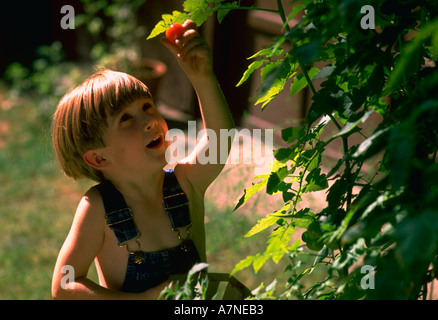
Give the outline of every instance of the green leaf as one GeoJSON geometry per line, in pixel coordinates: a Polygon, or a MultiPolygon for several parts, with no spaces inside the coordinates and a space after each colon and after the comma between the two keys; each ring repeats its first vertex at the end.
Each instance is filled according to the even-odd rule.
{"type": "Polygon", "coordinates": [[[354,243],[361,237],[362,237],[364,232],[365,232],[366,227],[365,223],[361,222],[357,222],[359,223],[354,224],[347,229],[342,236],[341,241],[344,244],[349,244],[354,243]]]}
{"type": "Polygon", "coordinates": [[[258,220],[256,225],[252,227],[250,231],[246,234],[243,236],[246,238],[250,237],[266,229],[274,224],[279,220],[278,216],[273,216],[271,213],[264,218],[258,220]]]}
{"type": "Polygon", "coordinates": [[[263,60],[259,60],[250,64],[248,68],[244,73],[238,84],[235,86],[237,87],[244,83],[246,81],[247,81],[254,71],[258,69],[265,61],[263,60]]]}
{"type": "Polygon", "coordinates": [[[273,231],[269,238],[268,242],[268,246],[264,254],[270,256],[275,263],[278,263],[285,254],[289,249],[289,243],[292,238],[292,236],[295,232],[295,228],[292,227],[292,225],[285,224],[285,225],[280,227],[273,231]]]}
{"type": "Polygon", "coordinates": [[[213,10],[209,10],[209,8],[208,1],[204,0],[185,0],[183,4],[184,11],[188,13],[189,15],[189,19],[190,19],[195,22],[197,26],[201,26],[207,19],[209,16],[213,14],[213,10]]]}
{"type": "Polygon", "coordinates": [[[318,253],[313,263],[312,267],[314,267],[322,261],[328,256],[329,251],[327,246],[325,244],[324,246],[318,253]]]}
{"type": "Polygon", "coordinates": [[[291,143],[303,136],[305,132],[303,128],[302,128],[288,127],[290,128],[286,128],[281,131],[281,136],[284,142],[285,141],[287,143],[291,143]]]}
{"type": "Polygon", "coordinates": [[[254,184],[250,187],[246,188],[242,197],[241,197],[233,210],[234,211],[236,210],[242,205],[246,202],[255,194],[265,188],[268,182],[269,176],[266,176],[264,179],[254,184]]]}
{"type": "Polygon", "coordinates": [[[284,202],[286,203],[290,201],[296,196],[295,193],[289,191],[289,188],[290,190],[292,184],[290,183],[286,185],[288,185],[288,189],[282,191],[282,197],[284,202]]]}
{"type": "Polygon", "coordinates": [[[147,39],[151,39],[166,31],[166,30],[171,24],[176,22],[181,24],[185,22],[184,21],[188,19],[188,14],[177,11],[173,11],[172,15],[168,14],[163,14],[162,16],[162,20],[158,22],[156,26],[154,28],[151,33],[147,38],[147,39]]]}
{"type": "Polygon", "coordinates": [[[271,195],[278,191],[278,187],[283,180],[288,176],[289,172],[287,167],[286,165],[278,169],[278,171],[272,172],[270,176],[269,177],[268,182],[266,188],[266,192],[271,195]]]}
{"type": "Polygon", "coordinates": [[[283,28],[285,28],[288,22],[294,18],[296,14],[305,8],[305,5],[303,4],[296,4],[291,11],[287,19],[287,20],[283,26],[283,28]]]}
{"type": "Polygon", "coordinates": [[[278,50],[273,50],[273,48],[269,47],[271,48],[266,48],[259,51],[246,59],[248,60],[253,59],[260,56],[265,56],[270,57],[275,55],[276,56],[280,55],[283,51],[283,49],[281,48],[276,49],[278,50]]]}
{"type": "Polygon", "coordinates": [[[307,169],[310,172],[319,167],[319,166],[321,162],[322,157],[321,155],[322,151],[318,150],[314,151],[319,153],[314,156],[313,157],[307,169]]]}
{"type": "Polygon", "coordinates": [[[349,118],[348,122],[347,122],[339,132],[332,137],[333,138],[339,137],[345,135],[349,133],[355,128],[356,128],[359,123],[364,123],[374,111],[375,110],[367,110],[369,111],[364,111],[362,116],[359,115],[360,117],[358,119],[358,115],[355,114],[349,118]]]}
{"type": "Polygon", "coordinates": [[[297,276],[296,280],[300,280],[303,276],[307,274],[312,274],[310,273],[314,270],[312,269],[314,268],[311,267],[307,268],[297,276]]]}
{"type": "Polygon", "coordinates": [[[307,82],[303,74],[299,74],[293,79],[290,90],[290,96],[292,97],[303,89],[307,86],[307,82]]]}
{"type": "MultiPolygon", "coordinates": [[[[290,92],[290,96],[292,97],[306,87],[308,84],[303,74],[300,74],[294,78],[291,85],[290,92]]],[[[314,76],[319,72],[319,68],[312,68],[308,73],[309,78],[313,81],[314,76]]]]}
{"type": "Polygon", "coordinates": [[[166,25],[164,21],[159,21],[154,28],[150,34],[147,38],[147,40],[151,39],[166,31],[166,30],[169,25],[166,25]]]}
{"type": "Polygon", "coordinates": [[[419,60],[413,61],[414,57],[419,55],[419,51],[422,45],[426,38],[432,34],[434,38],[438,27],[438,19],[436,19],[430,23],[416,34],[402,49],[400,53],[400,58],[395,67],[388,81],[388,86],[383,93],[382,96],[395,90],[399,87],[402,82],[405,82],[410,75],[412,69],[409,67],[413,64],[418,66],[419,60]]]}
{"type": "Polygon", "coordinates": [[[253,268],[255,273],[257,274],[258,272],[265,263],[269,260],[270,256],[266,255],[262,254],[264,255],[258,255],[256,259],[254,259],[253,264],[253,268]]]}
{"type": "Polygon", "coordinates": [[[236,265],[233,269],[230,274],[231,276],[237,272],[244,269],[248,267],[253,263],[257,256],[258,256],[261,254],[257,254],[256,256],[248,256],[244,259],[242,260],[238,263],[236,265]]]}
{"type": "Polygon", "coordinates": [[[208,4],[206,0],[185,0],[183,3],[183,7],[185,12],[193,12],[205,9],[208,7],[208,4]]]}
{"type": "Polygon", "coordinates": [[[294,227],[307,229],[308,227],[314,220],[315,219],[313,214],[309,212],[309,208],[306,208],[299,211],[294,214],[284,215],[282,217],[291,219],[291,222],[294,227]]]}
{"type": "Polygon", "coordinates": [[[225,17],[230,11],[231,10],[239,7],[239,5],[237,1],[232,1],[234,2],[223,4],[217,12],[217,19],[220,24],[225,17]]]}
{"type": "Polygon", "coordinates": [[[329,76],[333,73],[336,68],[336,66],[335,66],[330,65],[326,66],[314,76],[314,80],[321,79],[325,78],[329,76]]]}
{"type": "Polygon", "coordinates": [[[295,148],[294,146],[290,148],[281,148],[274,150],[274,156],[277,161],[284,163],[290,160],[296,155],[295,148]]]}
{"type": "Polygon", "coordinates": [[[281,168],[287,166],[283,163],[275,160],[270,163],[269,164],[269,170],[272,172],[270,173],[278,171],[281,168]]]}
{"type": "Polygon", "coordinates": [[[305,180],[309,183],[305,186],[305,188],[304,192],[310,192],[322,190],[328,188],[328,184],[327,179],[325,174],[321,174],[321,168],[317,168],[313,170],[306,176],[305,180]]]}
{"type": "Polygon", "coordinates": [[[431,38],[432,38],[432,52],[433,56],[436,61],[438,60],[438,30],[434,30],[434,31],[431,38]]]}
{"type": "Polygon", "coordinates": [[[205,10],[206,11],[200,10],[201,11],[192,12],[190,13],[189,18],[190,19],[195,22],[195,23],[198,27],[202,25],[208,18],[210,16],[213,14],[213,13],[214,12],[205,10]]]}
{"type": "Polygon", "coordinates": [[[420,272],[420,270],[426,268],[435,255],[438,245],[438,211],[429,209],[421,213],[414,217],[409,217],[403,220],[396,228],[396,235],[398,239],[396,250],[397,253],[403,266],[408,268],[412,272],[420,272]]]}
{"type": "Polygon", "coordinates": [[[390,131],[390,128],[385,128],[375,131],[372,136],[369,137],[360,144],[358,148],[353,155],[353,158],[365,157],[370,156],[381,150],[386,144],[386,141],[390,131]]]}
{"type": "Polygon", "coordinates": [[[281,215],[287,213],[287,209],[288,211],[293,203],[288,203],[280,209],[271,214],[269,214],[264,218],[261,219],[257,221],[257,223],[244,237],[248,238],[266,229],[276,223],[281,217],[281,215]]]}
{"type": "Polygon", "coordinates": [[[290,246],[289,250],[292,251],[294,251],[298,249],[299,248],[301,244],[301,240],[299,239],[298,239],[290,246]]]}
{"type": "Polygon", "coordinates": [[[415,141],[413,133],[417,126],[412,125],[405,125],[393,128],[389,136],[389,163],[391,168],[390,175],[390,181],[393,188],[397,190],[405,184],[410,174],[411,169],[410,167],[413,155],[415,141]]]}
{"type": "Polygon", "coordinates": [[[252,263],[254,270],[256,274],[266,262],[271,259],[277,264],[285,254],[290,250],[296,250],[300,244],[299,240],[295,241],[292,246],[289,246],[292,236],[295,232],[295,229],[290,225],[284,224],[286,225],[280,227],[273,231],[269,238],[268,242],[268,246],[263,254],[258,253],[254,256],[249,256],[239,262],[234,268],[231,273],[231,275],[245,268],[250,266],[252,263]]]}
{"type": "Polygon", "coordinates": [[[283,61],[273,62],[266,65],[262,68],[261,74],[262,80],[262,84],[257,91],[255,105],[262,103],[261,109],[264,109],[274,98],[277,95],[282,91],[288,79],[295,74],[295,67],[290,60],[285,60],[283,61]]]}
{"type": "Polygon", "coordinates": [[[330,188],[326,199],[328,203],[329,207],[334,209],[339,207],[339,205],[343,203],[343,199],[347,190],[347,184],[345,180],[345,179],[340,178],[342,179],[337,179],[336,181],[330,188]]]}
{"type": "Polygon", "coordinates": [[[308,65],[312,63],[318,56],[320,44],[316,41],[312,42],[304,45],[298,48],[293,50],[294,54],[293,55],[297,57],[301,64],[306,65],[308,65]]]}
{"type": "Polygon", "coordinates": [[[349,249],[348,251],[346,250],[337,256],[337,258],[333,261],[332,268],[335,270],[341,270],[346,267],[348,267],[352,265],[358,261],[363,253],[365,244],[363,238],[359,238],[349,249]]]}

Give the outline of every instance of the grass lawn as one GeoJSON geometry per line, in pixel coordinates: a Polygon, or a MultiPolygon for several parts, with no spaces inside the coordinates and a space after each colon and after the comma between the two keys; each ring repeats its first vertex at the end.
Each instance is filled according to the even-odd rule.
{"type": "Polygon", "coordinates": [[[66,178],[60,173],[53,156],[50,135],[50,115],[45,100],[37,97],[7,99],[5,87],[1,87],[0,96],[0,262],[0,299],[51,299],[50,287],[53,269],[57,254],[69,229],[77,203],[87,186],[85,182],[77,183],[66,178]]]}

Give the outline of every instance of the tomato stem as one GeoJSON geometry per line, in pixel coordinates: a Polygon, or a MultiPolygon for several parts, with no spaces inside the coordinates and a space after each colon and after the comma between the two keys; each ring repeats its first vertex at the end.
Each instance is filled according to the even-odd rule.
{"type": "Polygon", "coordinates": [[[281,0],[277,0],[277,6],[278,10],[277,11],[279,14],[285,26],[287,31],[290,31],[290,28],[288,24],[285,16],[284,9],[281,0]]]}

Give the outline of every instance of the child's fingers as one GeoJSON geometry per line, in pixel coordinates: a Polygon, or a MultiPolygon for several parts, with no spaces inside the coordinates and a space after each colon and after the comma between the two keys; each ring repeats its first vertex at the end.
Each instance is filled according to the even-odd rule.
{"type": "Polygon", "coordinates": [[[190,20],[186,20],[183,24],[182,26],[187,30],[192,29],[196,29],[197,27],[196,23],[194,21],[190,20]]]}
{"type": "Polygon", "coordinates": [[[161,43],[172,52],[185,71],[191,73],[199,71],[203,68],[203,64],[207,64],[211,59],[211,55],[209,47],[207,43],[196,30],[196,24],[192,21],[188,20],[183,24],[185,31],[180,37],[176,39],[174,44],[165,37],[160,39],[161,43]]]}
{"type": "Polygon", "coordinates": [[[179,46],[175,44],[170,42],[166,37],[162,37],[161,39],[160,37],[160,42],[174,54],[175,56],[175,58],[180,50],[180,48],[179,46]]]}
{"type": "Polygon", "coordinates": [[[201,38],[196,38],[186,43],[186,44],[179,52],[177,55],[181,60],[186,61],[187,57],[204,54],[204,51],[208,50],[206,42],[201,38]]]}
{"type": "Polygon", "coordinates": [[[185,47],[187,43],[196,38],[200,38],[200,37],[199,33],[195,30],[194,29],[190,29],[186,31],[185,30],[184,34],[175,41],[176,45],[181,48],[185,47]]]}
{"type": "Polygon", "coordinates": [[[184,37],[184,40],[176,43],[171,43],[166,37],[162,37],[160,40],[161,43],[170,50],[177,59],[184,60],[188,53],[193,53],[192,49],[196,47],[203,46],[205,42],[197,33],[189,33],[187,37],[184,37]]]}
{"type": "MultiPolygon", "coordinates": [[[[160,42],[166,47],[176,56],[178,56],[178,54],[186,45],[188,43],[192,40],[196,38],[200,38],[200,36],[195,29],[189,29],[184,32],[184,33],[180,38],[176,39],[175,43],[170,42],[167,38],[168,37],[164,37],[160,38],[160,42]]],[[[188,25],[190,26],[190,22],[188,25]]]]}

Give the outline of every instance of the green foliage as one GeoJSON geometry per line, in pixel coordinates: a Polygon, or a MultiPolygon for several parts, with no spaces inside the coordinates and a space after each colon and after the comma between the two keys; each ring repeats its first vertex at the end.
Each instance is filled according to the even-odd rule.
{"type": "Polygon", "coordinates": [[[76,23],[76,28],[86,28],[87,32],[91,35],[94,44],[90,53],[91,59],[96,60],[108,58],[108,54],[114,54],[118,60],[122,53],[126,55],[138,54],[136,47],[139,41],[146,33],[145,28],[138,23],[137,18],[138,9],[144,4],[146,0],[135,0],[131,1],[115,0],[97,0],[81,0],[84,13],[78,14],[75,19],[76,23]]]}
{"type": "Polygon", "coordinates": [[[3,75],[3,79],[9,83],[10,87],[8,94],[10,98],[32,97],[32,99],[38,99],[42,98],[38,107],[38,115],[42,121],[46,121],[53,113],[53,107],[56,106],[60,99],[68,89],[78,84],[85,74],[84,67],[70,62],[63,62],[64,54],[61,42],[56,41],[49,45],[42,45],[37,50],[37,57],[30,68],[24,66],[19,62],[14,62],[8,65],[3,75]]]}
{"type": "Polygon", "coordinates": [[[194,265],[188,273],[186,278],[174,280],[173,283],[164,289],[159,296],[158,299],[173,300],[186,300],[201,299],[205,300],[206,293],[208,284],[208,277],[206,277],[206,270],[209,264],[203,263],[199,263],[194,265]]]}
{"type": "Polygon", "coordinates": [[[56,41],[49,45],[40,45],[37,50],[37,58],[29,68],[24,66],[19,62],[13,62],[5,69],[4,78],[11,86],[10,96],[16,96],[36,94],[46,98],[41,107],[41,111],[48,111],[43,115],[48,116],[53,113],[53,108],[68,89],[77,85],[87,76],[92,65],[104,66],[111,68],[117,67],[126,71],[133,72],[130,62],[140,56],[138,43],[146,33],[145,27],[140,25],[137,21],[137,11],[147,0],[135,0],[131,1],[115,0],[108,1],[104,0],[95,1],[89,0],[81,0],[83,12],[75,16],[75,28],[86,31],[92,39],[93,44],[89,55],[90,61],[82,64],[65,61],[65,54],[61,42],[56,41]]]}
{"type": "MultiPolygon", "coordinates": [[[[291,275],[279,298],[318,299],[415,299],[427,296],[427,284],[437,277],[438,229],[438,169],[436,158],[438,147],[437,131],[438,113],[438,74],[436,65],[438,54],[438,6],[435,1],[388,0],[355,1],[343,0],[319,1],[306,0],[296,4],[290,12],[284,12],[281,0],[276,11],[284,22],[282,35],[274,38],[270,46],[251,56],[248,68],[237,85],[241,85],[257,72],[263,81],[254,98],[255,103],[266,109],[278,93],[288,89],[293,96],[308,86],[313,95],[312,102],[302,126],[282,129],[282,138],[288,146],[274,151],[275,159],[267,173],[254,178],[255,182],[244,191],[236,206],[236,210],[258,192],[283,195],[284,207],[265,214],[245,236],[251,237],[268,228],[272,229],[265,251],[247,257],[235,266],[233,273],[251,266],[257,272],[270,259],[277,263],[282,258],[289,259],[291,264],[285,271],[291,275]],[[321,210],[298,207],[304,194],[325,190],[327,206],[321,210]],[[371,265],[375,271],[375,289],[361,288],[362,275],[358,266],[371,265]],[[364,16],[361,12],[362,5],[371,5],[375,11],[375,29],[362,29],[360,23],[364,16]],[[325,267],[325,276],[305,289],[301,283],[316,268],[325,267]],[[328,165],[327,150],[338,140],[342,146],[342,152],[332,165],[328,165]],[[303,256],[307,255],[317,249],[312,267],[301,270],[303,256]],[[303,11],[298,24],[291,28],[288,22],[303,11]],[[312,82],[318,79],[324,80],[318,90],[312,82]],[[298,230],[303,231],[301,238],[294,237],[298,230]],[[316,65],[325,65],[319,70],[316,65]]],[[[192,18],[199,25],[215,11],[220,22],[230,10],[271,10],[255,7],[241,7],[239,1],[184,1],[184,13],[165,14],[149,37],[156,36],[173,22],[192,18]]]]}

